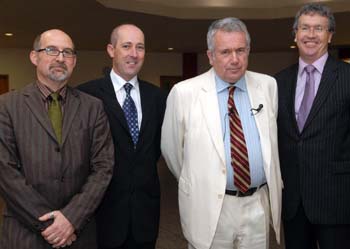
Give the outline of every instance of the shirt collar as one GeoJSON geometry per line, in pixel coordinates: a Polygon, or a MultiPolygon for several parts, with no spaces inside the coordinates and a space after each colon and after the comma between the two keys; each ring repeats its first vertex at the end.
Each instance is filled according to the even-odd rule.
{"type": "MultiPolygon", "coordinates": [[[[37,80],[36,84],[38,88],[41,93],[44,100],[47,100],[48,98],[54,91],[52,91],[49,87],[42,83],[38,80],[37,80]]],[[[65,85],[56,91],[60,96],[62,99],[62,101],[65,101],[66,98],[67,86],[65,85]]]]}
{"type": "Polygon", "coordinates": [[[131,80],[127,81],[125,80],[117,74],[115,73],[113,69],[112,69],[110,73],[110,75],[114,88],[116,92],[123,88],[125,84],[126,83],[128,82],[134,86],[132,87],[138,88],[138,84],[137,75],[132,78],[131,80]]]}
{"type": "MultiPolygon", "coordinates": [[[[328,52],[327,52],[318,59],[312,63],[312,64],[321,75],[322,73],[327,60],[328,56],[328,52]]],[[[299,64],[298,75],[301,76],[301,74],[306,70],[304,70],[306,66],[310,65],[308,64],[299,57],[299,64]]]]}
{"type": "Polygon", "coordinates": [[[232,84],[231,84],[221,79],[214,71],[215,75],[215,77],[217,93],[219,93],[223,91],[228,90],[228,88],[234,85],[236,87],[242,91],[247,91],[247,89],[244,74],[236,83],[232,84]]]}

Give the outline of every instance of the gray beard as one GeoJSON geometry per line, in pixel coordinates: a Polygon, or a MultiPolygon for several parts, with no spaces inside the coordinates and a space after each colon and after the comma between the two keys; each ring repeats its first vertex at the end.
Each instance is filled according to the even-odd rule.
{"type": "Polygon", "coordinates": [[[55,82],[61,83],[67,80],[68,80],[69,76],[68,75],[68,71],[64,71],[64,73],[56,74],[50,71],[49,75],[48,76],[49,79],[55,82]]]}

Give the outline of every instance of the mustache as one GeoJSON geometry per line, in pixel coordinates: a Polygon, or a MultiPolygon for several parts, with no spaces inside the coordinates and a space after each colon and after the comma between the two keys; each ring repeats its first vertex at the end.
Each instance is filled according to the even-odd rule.
{"type": "Polygon", "coordinates": [[[63,62],[57,62],[55,63],[50,65],[49,69],[57,68],[57,67],[62,69],[67,70],[67,65],[63,62]]]}

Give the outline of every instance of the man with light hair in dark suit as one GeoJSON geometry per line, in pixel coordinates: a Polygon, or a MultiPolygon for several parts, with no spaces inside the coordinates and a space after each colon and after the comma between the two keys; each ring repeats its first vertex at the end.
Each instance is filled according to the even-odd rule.
{"type": "Polygon", "coordinates": [[[76,64],[76,52],[71,38],[61,30],[53,29],[44,32],[35,39],[34,47],[30,54],[30,60],[36,67],[37,81],[24,87],[23,89],[0,96],[0,192],[6,204],[1,235],[0,249],[41,249],[65,247],[76,249],[96,249],[96,233],[94,213],[111,179],[114,162],[113,144],[107,118],[101,101],[66,85],[76,64]]]}

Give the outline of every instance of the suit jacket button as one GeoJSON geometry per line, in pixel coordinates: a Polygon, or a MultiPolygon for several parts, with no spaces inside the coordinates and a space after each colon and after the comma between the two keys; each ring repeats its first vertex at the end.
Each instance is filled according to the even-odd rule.
{"type": "Polygon", "coordinates": [[[60,152],[60,148],[58,147],[56,147],[55,150],[56,152],[60,152]]]}

